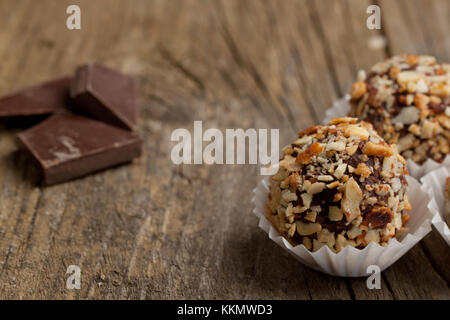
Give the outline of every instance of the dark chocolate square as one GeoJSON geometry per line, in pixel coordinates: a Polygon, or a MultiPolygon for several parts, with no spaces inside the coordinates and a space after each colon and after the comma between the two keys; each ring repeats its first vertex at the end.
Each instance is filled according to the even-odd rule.
{"type": "Polygon", "coordinates": [[[69,90],[71,82],[71,77],[65,77],[46,82],[42,84],[26,88],[12,94],[0,98],[0,118],[10,117],[35,116],[49,114],[64,110],[67,108],[69,97],[69,90]]]}
{"type": "Polygon", "coordinates": [[[71,96],[74,100],[74,111],[81,111],[97,119],[118,127],[131,130],[135,127],[138,114],[137,91],[137,82],[132,78],[98,64],[86,64],[78,68],[71,85],[71,96]]]}
{"type": "Polygon", "coordinates": [[[67,112],[55,114],[41,123],[22,133],[18,137],[21,144],[38,168],[42,176],[44,184],[48,185],[62,182],[129,161],[141,155],[142,147],[142,140],[132,132],[115,127],[96,120],[67,112]]]}

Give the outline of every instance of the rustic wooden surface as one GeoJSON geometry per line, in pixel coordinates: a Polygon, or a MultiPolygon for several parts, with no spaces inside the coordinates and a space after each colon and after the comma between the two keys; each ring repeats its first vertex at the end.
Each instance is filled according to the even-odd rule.
{"type": "Polygon", "coordinates": [[[82,62],[98,61],[139,78],[141,85],[142,115],[138,129],[145,139],[144,155],[139,161],[68,183],[46,188],[36,187],[32,173],[17,150],[14,137],[23,128],[3,122],[0,134],[0,298],[100,299],[217,298],[319,299],[450,299],[450,249],[435,230],[383,274],[381,290],[367,290],[364,279],[345,279],[328,276],[306,268],[280,249],[257,226],[250,201],[253,189],[259,179],[257,166],[174,166],[170,160],[170,133],[178,127],[192,128],[194,120],[203,120],[204,128],[281,128],[281,142],[286,143],[294,137],[296,131],[319,122],[330,103],[347,92],[359,68],[364,68],[389,55],[402,52],[432,54],[443,60],[450,61],[450,1],[400,1],[292,1],[227,0],[221,1],[112,1],[0,0],[0,94],[71,72],[82,62]],[[383,29],[370,31],[365,26],[367,6],[374,2],[382,7],[383,29]],[[79,3],[82,11],[82,30],[70,31],[65,28],[66,6],[79,3]],[[82,271],[81,290],[67,290],[65,286],[67,265],[79,265],[82,271]],[[374,35],[386,36],[386,48],[370,49],[367,42],[374,35]]]}

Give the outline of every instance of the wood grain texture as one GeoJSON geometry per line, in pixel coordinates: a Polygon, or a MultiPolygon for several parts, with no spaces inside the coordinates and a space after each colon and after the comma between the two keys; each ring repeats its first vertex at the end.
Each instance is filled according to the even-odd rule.
{"type": "Polygon", "coordinates": [[[346,93],[360,68],[366,68],[390,54],[403,52],[432,54],[443,60],[450,60],[450,6],[448,1],[376,1],[382,8],[383,30],[368,30],[365,25],[368,0],[310,1],[191,0],[179,1],[112,1],[1,0],[0,8],[0,94],[72,72],[81,62],[96,61],[134,76],[140,80],[142,113],[138,130],[145,140],[143,157],[133,163],[60,185],[44,188],[36,187],[33,173],[17,150],[15,134],[24,128],[10,123],[1,123],[0,136],[0,298],[101,299],[234,298],[273,299],[450,299],[449,248],[435,230],[383,274],[382,290],[368,290],[364,279],[341,279],[322,274],[305,267],[279,248],[257,226],[257,220],[251,213],[252,190],[259,179],[257,166],[174,166],[170,160],[170,132],[179,127],[192,128],[194,120],[203,120],[204,128],[280,128],[281,144],[289,142],[298,130],[320,122],[324,112],[333,100],[346,93]],[[70,31],[65,28],[66,6],[76,2],[82,9],[82,30],[70,31]],[[82,267],[82,287],[78,292],[65,289],[66,267],[73,264],[82,267]],[[368,49],[367,41],[373,34],[387,37],[388,47],[376,50],[368,49]]]}

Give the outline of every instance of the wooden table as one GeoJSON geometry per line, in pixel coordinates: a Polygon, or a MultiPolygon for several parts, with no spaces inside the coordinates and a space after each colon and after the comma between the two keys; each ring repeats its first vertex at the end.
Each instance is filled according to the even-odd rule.
{"type": "Polygon", "coordinates": [[[192,129],[194,120],[203,120],[203,128],[279,128],[282,145],[293,139],[297,131],[318,123],[332,102],[346,93],[360,68],[368,68],[380,59],[401,52],[431,54],[442,60],[450,61],[450,1],[376,1],[382,7],[382,30],[366,29],[366,7],[375,1],[304,1],[216,0],[182,1],[111,1],[1,0],[0,7],[0,94],[72,72],[78,64],[96,60],[140,79],[142,110],[138,131],[145,139],[143,157],[135,162],[67,183],[45,188],[36,187],[32,172],[18,152],[14,137],[23,128],[3,122],[0,134],[0,298],[33,298],[74,299],[78,298],[189,299],[248,299],[450,299],[450,249],[435,230],[383,274],[381,290],[367,290],[366,279],[347,279],[328,276],[305,267],[283,251],[258,228],[251,204],[252,190],[260,178],[258,167],[253,165],[175,166],[170,159],[172,130],[180,127],[192,129]],[[81,5],[82,29],[69,31],[66,27],[66,7],[74,3],[81,5]],[[67,290],[66,269],[70,264],[81,267],[81,290],[67,290]],[[387,47],[368,46],[368,39],[374,36],[386,36],[387,47]]]}

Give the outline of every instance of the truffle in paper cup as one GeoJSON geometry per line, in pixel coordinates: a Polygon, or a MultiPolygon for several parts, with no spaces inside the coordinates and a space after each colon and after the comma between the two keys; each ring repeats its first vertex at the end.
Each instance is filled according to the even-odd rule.
{"type": "Polygon", "coordinates": [[[394,263],[431,231],[431,221],[434,215],[428,210],[427,206],[430,196],[425,192],[421,190],[420,185],[417,180],[408,176],[408,196],[412,205],[412,210],[408,213],[412,216],[407,225],[409,232],[400,239],[391,239],[386,247],[384,247],[372,242],[363,249],[359,249],[348,246],[338,253],[332,252],[327,245],[315,252],[309,251],[304,245],[292,246],[285,238],[281,236],[266,218],[265,213],[265,206],[268,200],[267,196],[269,192],[269,177],[265,177],[257,186],[254,190],[254,196],[252,200],[254,207],[253,213],[259,218],[259,227],[267,233],[270,239],[286,250],[302,263],[314,269],[334,276],[349,277],[361,277],[368,276],[367,269],[370,265],[376,265],[383,271],[394,263]]]}
{"type": "Polygon", "coordinates": [[[448,225],[445,220],[444,213],[445,215],[445,205],[444,190],[446,178],[450,176],[450,164],[449,166],[443,167],[430,172],[421,179],[422,185],[422,190],[428,193],[431,199],[429,201],[427,205],[429,210],[434,214],[432,221],[433,224],[438,231],[443,237],[446,241],[449,246],[450,244],[450,230],[448,225]]]}
{"type": "MultiPolygon", "coordinates": [[[[419,164],[415,162],[410,159],[407,159],[407,167],[410,175],[415,178],[419,179],[428,173],[440,167],[445,166],[450,166],[450,155],[447,155],[442,163],[439,163],[431,159],[429,159],[423,163],[419,164]]],[[[347,94],[346,96],[339,99],[335,101],[329,109],[327,109],[323,122],[323,124],[328,124],[333,118],[344,117],[348,115],[350,111],[350,95],[347,94]]]]}

